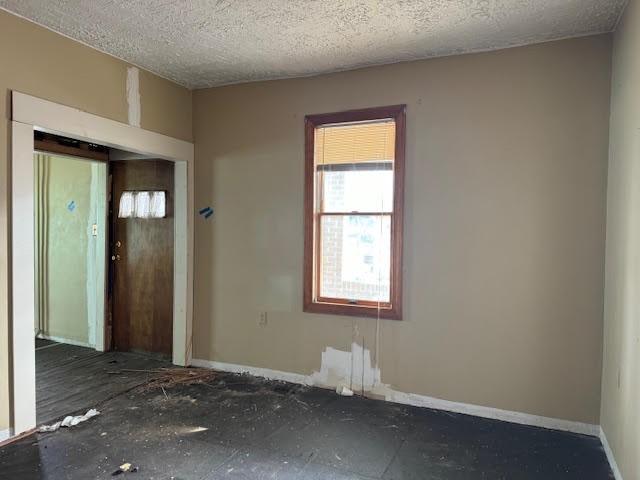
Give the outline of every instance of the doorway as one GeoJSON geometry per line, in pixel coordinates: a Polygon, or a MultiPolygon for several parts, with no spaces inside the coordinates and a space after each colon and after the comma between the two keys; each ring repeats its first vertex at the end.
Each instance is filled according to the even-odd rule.
{"type": "Polygon", "coordinates": [[[111,208],[111,287],[112,313],[111,318],[112,346],[114,350],[150,353],[171,357],[172,352],[173,319],[174,235],[174,166],[172,162],[160,160],[110,161],[110,174],[112,185],[111,208]]]}
{"type": "Polygon", "coordinates": [[[193,221],[194,201],[193,144],[180,140],[84,112],[73,108],[14,91],[12,95],[11,150],[11,221],[10,284],[19,287],[10,289],[10,328],[11,334],[10,357],[10,436],[19,435],[36,427],[36,376],[34,332],[36,301],[34,268],[24,267],[30,265],[35,266],[35,223],[34,219],[35,181],[33,156],[34,148],[34,131],[43,132],[133,153],[144,158],[158,158],[174,162],[174,210],[173,309],[172,364],[188,366],[191,362],[193,299],[193,221]]]}
{"type": "Polygon", "coordinates": [[[92,408],[103,401],[147,381],[145,373],[169,366],[172,352],[174,227],[174,163],[164,160],[146,160],[130,153],[55,135],[34,131],[34,189],[36,310],[36,418],[38,424],[52,423],[71,413],[92,408]]]}

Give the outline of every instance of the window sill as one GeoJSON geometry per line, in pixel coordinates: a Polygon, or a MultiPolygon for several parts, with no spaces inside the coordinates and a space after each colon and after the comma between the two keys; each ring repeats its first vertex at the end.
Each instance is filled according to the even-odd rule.
{"type": "Polygon", "coordinates": [[[337,315],[354,316],[359,317],[380,318],[394,320],[402,320],[402,314],[401,309],[395,307],[379,308],[375,306],[370,306],[343,304],[329,303],[314,301],[312,302],[305,302],[303,309],[304,312],[311,313],[337,315]]]}

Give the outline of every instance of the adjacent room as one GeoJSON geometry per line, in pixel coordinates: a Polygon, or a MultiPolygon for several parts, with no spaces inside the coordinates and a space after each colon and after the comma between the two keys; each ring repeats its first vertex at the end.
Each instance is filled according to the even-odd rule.
{"type": "Polygon", "coordinates": [[[34,135],[34,190],[35,305],[36,421],[43,425],[131,389],[149,381],[146,371],[170,367],[172,354],[174,187],[173,163],[165,160],[148,159],[141,155],[36,131],[34,135]]]}
{"type": "Polygon", "coordinates": [[[0,479],[237,479],[426,480],[521,479],[640,480],[640,187],[640,0],[499,1],[301,0],[292,1],[158,0],[0,0],[0,166],[0,479]]]}

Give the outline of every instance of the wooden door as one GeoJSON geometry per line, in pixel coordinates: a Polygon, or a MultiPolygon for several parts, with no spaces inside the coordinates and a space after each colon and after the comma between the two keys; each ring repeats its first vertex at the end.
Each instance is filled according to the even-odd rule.
{"type": "Polygon", "coordinates": [[[113,349],[123,351],[138,351],[172,355],[173,301],[174,219],[174,166],[172,162],[160,160],[110,161],[110,169],[112,180],[111,212],[112,222],[111,249],[112,267],[112,329],[113,349]],[[166,200],[166,216],[162,218],[119,218],[119,205],[123,192],[137,192],[142,191],[164,191],[166,200]]]}

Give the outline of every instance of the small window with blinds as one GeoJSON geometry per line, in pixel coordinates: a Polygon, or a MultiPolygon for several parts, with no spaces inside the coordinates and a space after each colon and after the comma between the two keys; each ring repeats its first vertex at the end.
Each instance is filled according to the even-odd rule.
{"type": "Polygon", "coordinates": [[[405,124],[405,105],[307,116],[305,130],[305,222],[304,309],[308,312],[401,319],[402,313],[402,246],[405,124]]]}

